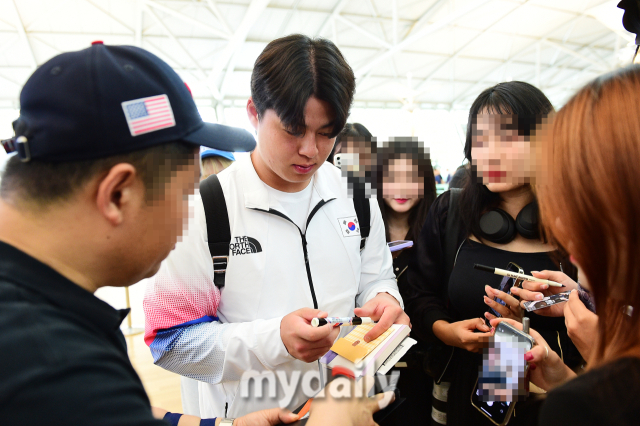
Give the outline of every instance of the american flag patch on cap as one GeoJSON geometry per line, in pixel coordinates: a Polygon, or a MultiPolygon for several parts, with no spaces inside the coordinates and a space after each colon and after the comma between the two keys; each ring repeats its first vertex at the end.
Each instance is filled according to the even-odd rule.
{"type": "Polygon", "coordinates": [[[122,105],[129,128],[132,136],[136,136],[147,133],[171,127],[176,125],[173,113],[167,95],[160,95],[123,102],[122,105]]]}

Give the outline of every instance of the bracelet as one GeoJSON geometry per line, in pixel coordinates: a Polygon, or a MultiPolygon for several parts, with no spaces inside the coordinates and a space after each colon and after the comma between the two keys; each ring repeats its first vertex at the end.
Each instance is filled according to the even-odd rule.
{"type": "Polygon", "coordinates": [[[178,426],[178,422],[183,415],[184,414],[167,412],[162,419],[167,422],[172,426],[178,426]]]}

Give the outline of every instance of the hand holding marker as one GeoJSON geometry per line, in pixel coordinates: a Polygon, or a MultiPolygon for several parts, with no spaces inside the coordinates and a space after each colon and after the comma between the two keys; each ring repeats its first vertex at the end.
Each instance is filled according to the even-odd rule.
{"type": "Polygon", "coordinates": [[[474,264],[475,269],[481,270],[499,275],[535,282],[537,282],[549,285],[551,287],[565,287],[564,285],[554,281],[544,279],[536,278],[535,277],[519,273],[498,268],[490,267],[478,264],[474,264]]]}
{"type": "Polygon", "coordinates": [[[311,321],[311,325],[314,327],[319,327],[323,326],[327,324],[333,324],[335,328],[335,326],[346,326],[366,324],[371,324],[375,322],[369,317],[329,317],[325,318],[313,318],[311,321]]]}

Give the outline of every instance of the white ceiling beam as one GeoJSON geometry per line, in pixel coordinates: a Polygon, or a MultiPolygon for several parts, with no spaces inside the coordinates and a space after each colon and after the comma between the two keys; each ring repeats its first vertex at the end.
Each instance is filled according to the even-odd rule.
{"type": "Polygon", "coordinates": [[[228,40],[230,39],[230,35],[225,32],[213,27],[198,20],[190,17],[181,13],[176,10],[166,6],[158,3],[152,0],[139,0],[146,4],[146,5],[170,15],[179,19],[194,26],[207,31],[221,38],[228,40]]]}
{"type": "Polygon", "coordinates": [[[219,88],[219,92],[223,99],[225,89],[234,70],[236,60],[241,51],[240,47],[245,41],[250,30],[266,8],[270,0],[252,0],[245,13],[243,19],[223,51],[215,58],[216,64],[211,71],[208,77],[209,85],[214,86],[217,84],[217,80],[225,66],[226,71],[219,88]]]}
{"type": "Polygon", "coordinates": [[[437,12],[438,12],[441,7],[445,4],[446,0],[436,0],[417,20],[413,22],[413,23],[405,35],[405,37],[409,35],[413,32],[419,29],[437,12]]]}
{"type": "MultiPolygon", "coordinates": [[[[564,45],[568,39],[575,28],[577,24],[583,18],[576,20],[566,32],[562,39],[562,44],[564,45]]],[[[560,52],[559,50],[555,50],[552,58],[549,65],[553,65],[558,58],[560,52]]]]}
{"type": "MultiPolygon", "coordinates": [[[[0,54],[4,53],[4,51],[13,46],[16,41],[20,40],[19,36],[17,34],[13,33],[0,47],[0,54]]],[[[4,66],[0,68],[6,68],[4,66]]]]}
{"type": "MultiPolygon", "coordinates": [[[[194,65],[201,75],[201,79],[206,82],[206,73],[201,67],[198,62],[185,47],[175,36],[171,31],[164,23],[156,13],[149,7],[145,5],[145,11],[151,15],[161,27],[167,35],[183,52],[191,61],[194,65]]],[[[214,98],[218,99],[222,98],[219,92],[215,86],[208,86],[212,93],[214,98]]],[[[174,63],[179,63],[181,62],[172,58],[174,63]]]]}
{"type": "Polygon", "coordinates": [[[502,23],[506,18],[523,7],[528,4],[528,0],[509,11],[475,36],[455,52],[446,60],[434,69],[416,88],[416,96],[419,96],[420,92],[424,91],[434,75],[454,60],[481,36],[489,32],[498,25],[502,23]]]}
{"type": "Polygon", "coordinates": [[[296,0],[296,1],[290,10],[287,11],[287,14],[279,30],[278,29],[278,33],[281,37],[286,35],[285,32],[287,29],[289,25],[292,18],[297,10],[297,8],[299,4],[302,0],[296,0]]]}
{"type": "Polygon", "coordinates": [[[125,28],[132,34],[136,31],[135,30],[109,12],[93,1],[91,0],[84,0],[94,8],[99,11],[103,14],[108,17],[112,20],[125,28]]]}
{"type": "Polygon", "coordinates": [[[368,7],[369,7],[371,16],[376,17],[378,16],[378,14],[374,4],[372,0],[366,0],[368,7]]]}
{"type": "Polygon", "coordinates": [[[392,39],[393,45],[399,44],[398,43],[398,13],[397,0],[392,0],[392,39]]]}
{"type": "Polygon", "coordinates": [[[207,4],[217,19],[224,28],[225,32],[230,35],[233,33],[226,20],[214,0],[207,0],[207,4]]]}
{"type": "MultiPolygon", "coordinates": [[[[48,31],[32,30],[27,32],[30,36],[67,36],[104,38],[107,37],[126,37],[130,38],[132,34],[126,33],[86,32],[54,31],[48,31]]],[[[562,44],[575,50],[590,46],[591,51],[596,56],[599,52],[608,56],[615,50],[614,46],[609,47],[601,40],[587,44],[582,44],[572,41],[568,41],[562,44]]],[[[222,41],[218,38],[202,36],[180,35],[174,33],[178,39],[206,41],[222,41]]],[[[530,36],[519,34],[511,34],[494,30],[493,34],[520,38],[533,41],[540,41],[539,37],[530,36]]],[[[417,50],[403,49],[403,52],[433,56],[444,57],[445,55],[441,53],[417,50]]],[[[352,45],[343,42],[342,45],[346,48],[379,51],[379,47],[352,45]]],[[[267,44],[273,39],[260,39],[247,37],[246,42],[251,43],[267,44]]],[[[0,30],[0,35],[4,34],[7,35],[16,34],[16,30],[0,30]]],[[[456,25],[456,28],[477,31],[477,29],[456,25]]],[[[144,37],[165,37],[151,34],[146,34],[143,28],[143,33],[144,37]]],[[[561,40],[552,38],[546,38],[552,42],[561,43],[561,40]]],[[[602,34],[614,36],[616,34],[607,30],[602,34]]],[[[461,58],[480,58],[469,56],[461,55],[461,58]]],[[[341,15],[347,18],[360,15],[341,15]]],[[[488,57],[487,60],[494,61],[499,59],[488,57]]]]}
{"type": "Polygon", "coordinates": [[[54,2],[48,2],[48,8],[42,8],[40,15],[39,15],[29,23],[25,23],[24,27],[26,32],[30,34],[34,26],[38,24],[42,21],[49,22],[55,19],[55,13],[60,10],[68,6],[71,0],[58,0],[54,2]]]}
{"type": "Polygon", "coordinates": [[[539,40],[533,42],[523,48],[519,49],[516,53],[512,54],[508,59],[504,61],[499,65],[493,68],[487,73],[479,79],[477,83],[472,86],[456,97],[451,103],[453,108],[462,100],[463,100],[477,89],[489,76],[513,62],[515,58],[535,47],[549,36],[565,26],[573,24],[573,22],[581,18],[583,15],[579,15],[563,23],[549,31],[545,34],[541,36],[539,40]]]}
{"type": "MultiPolygon", "coordinates": [[[[548,77],[544,80],[552,82],[563,70],[572,68],[571,65],[575,65],[575,61],[572,60],[573,56],[565,56],[562,61],[559,62],[548,68],[544,71],[546,74],[550,74],[555,70],[555,74],[548,77]]],[[[587,45],[579,49],[578,53],[589,50],[591,46],[587,45]]],[[[579,72],[583,71],[585,68],[581,66],[581,69],[577,71],[579,72]]],[[[601,41],[597,40],[591,43],[594,44],[601,41]]],[[[610,69],[613,67],[607,64],[607,68],[610,69]]],[[[618,37],[613,33],[608,33],[611,35],[618,37]]],[[[591,68],[590,66],[586,68],[591,68]]],[[[573,68],[575,71],[575,66],[573,68]]]]}
{"type": "Polygon", "coordinates": [[[138,47],[142,47],[143,27],[143,17],[144,19],[143,10],[143,5],[138,1],[136,1],[135,10],[135,14],[134,18],[136,26],[135,27],[134,41],[134,45],[138,47]]]}
{"type": "MultiPolygon", "coordinates": [[[[108,37],[116,37],[131,38],[130,34],[121,33],[81,32],[83,33],[63,31],[28,31],[29,36],[72,36],[84,38],[89,37],[93,37],[97,39],[108,37]]],[[[595,46],[604,43],[603,39],[599,39],[589,44],[581,44],[573,42],[564,43],[567,47],[578,50],[588,46],[594,54],[600,53],[609,56],[615,51],[615,47],[595,46]]],[[[442,53],[403,49],[403,52],[431,57],[439,57],[446,58],[450,56],[442,53]]],[[[374,51],[378,53],[384,53],[378,47],[368,46],[359,46],[347,44],[343,42],[340,46],[351,49],[360,49],[364,51],[374,51]]],[[[178,39],[183,40],[212,41],[222,41],[218,39],[200,36],[178,35],[174,34],[178,39]]],[[[481,57],[469,55],[460,55],[459,58],[476,60],[497,61],[507,60],[494,57],[481,57]]],[[[248,37],[245,42],[249,43],[268,44],[271,40],[252,39],[248,37]]],[[[17,35],[16,31],[0,30],[0,35],[17,35]]],[[[166,36],[149,34],[143,37],[150,38],[159,37],[163,38],[166,36]]],[[[605,31],[605,36],[609,35],[612,37],[617,36],[613,32],[605,31]]],[[[522,37],[538,42],[540,38],[526,37],[522,37]]],[[[549,41],[561,42],[558,40],[548,38],[549,41]]],[[[505,34],[498,31],[494,31],[493,34],[505,34]]],[[[524,64],[529,62],[523,61],[519,62],[524,64]]],[[[216,52],[221,49],[219,47],[216,52]]]]}
{"type": "Polygon", "coordinates": [[[335,19],[349,26],[353,29],[375,42],[379,45],[387,48],[388,49],[392,49],[393,45],[375,35],[361,26],[340,15],[336,15],[335,19]]]}
{"type": "Polygon", "coordinates": [[[571,90],[575,91],[581,87],[585,84],[585,80],[593,78],[593,76],[583,77],[584,74],[589,73],[593,73],[600,74],[599,70],[595,69],[595,65],[590,65],[582,70],[576,73],[556,86],[552,86],[544,90],[550,92],[558,90],[571,90]],[[568,84],[578,79],[578,84],[572,85],[568,84]]]}
{"type": "Polygon", "coordinates": [[[415,32],[406,37],[396,45],[364,66],[360,69],[356,71],[356,76],[361,76],[365,74],[376,66],[381,62],[391,57],[400,51],[405,47],[445,27],[492,0],[475,0],[465,7],[451,14],[439,21],[429,26],[415,32]]]}
{"type": "Polygon", "coordinates": [[[614,29],[609,27],[605,22],[601,20],[599,16],[595,16],[589,14],[588,17],[592,18],[597,21],[610,31],[618,35],[628,42],[635,42],[635,38],[634,34],[632,34],[621,28],[622,29],[614,29]]]}
{"type": "MultiPolygon", "coordinates": [[[[203,79],[206,75],[206,74],[199,64],[184,45],[180,41],[166,25],[158,15],[152,9],[147,6],[144,6],[145,11],[151,15],[169,38],[178,46],[183,53],[187,56],[202,75],[203,79]]],[[[178,64],[182,61],[172,58],[173,62],[178,64]]]]}
{"type": "Polygon", "coordinates": [[[603,70],[607,70],[609,68],[607,64],[602,61],[592,59],[573,50],[560,44],[550,41],[547,39],[541,39],[542,42],[549,45],[570,55],[587,62],[595,66],[602,68],[603,70]]]}
{"type": "Polygon", "coordinates": [[[43,38],[36,35],[31,34],[30,38],[32,39],[30,40],[36,40],[40,43],[50,48],[58,54],[64,53],[63,52],[59,47],[55,46],[48,41],[50,40],[43,39],[43,38]]]}
{"type": "MultiPolygon", "coordinates": [[[[0,78],[18,87],[18,88],[22,88],[23,84],[23,83],[18,82],[5,76],[0,73],[0,78]]],[[[11,100],[16,100],[14,99],[13,99],[11,100]]],[[[30,75],[30,72],[29,73],[30,75]]],[[[27,77],[28,79],[28,76],[27,77]]],[[[26,78],[25,79],[26,81],[26,78]]]]}
{"type": "Polygon", "coordinates": [[[338,2],[328,17],[327,17],[322,25],[316,34],[316,37],[321,36],[328,27],[331,22],[341,11],[347,3],[347,0],[339,0],[338,2]]]}
{"type": "Polygon", "coordinates": [[[14,15],[15,26],[18,32],[20,38],[26,45],[28,51],[29,61],[31,62],[32,70],[36,69],[38,65],[32,46],[28,38],[21,18],[17,7],[16,0],[12,0],[11,3],[14,15]]]}
{"type": "Polygon", "coordinates": [[[334,18],[331,22],[332,36],[332,40],[335,45],[340,49],[338,39],[337,32],[337,28],[336,21],[334,18]]]}

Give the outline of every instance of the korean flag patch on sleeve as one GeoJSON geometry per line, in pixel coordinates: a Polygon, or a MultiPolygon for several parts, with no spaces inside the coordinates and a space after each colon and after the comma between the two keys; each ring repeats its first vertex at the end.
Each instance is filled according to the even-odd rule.
{"type": "Polygon", "coordinates": [[[338,221],[339,222],[343,237],[356,236],[360,236],[360,229],[357,216],[352,216],[350,217],[339,218],[338,221]]]}

